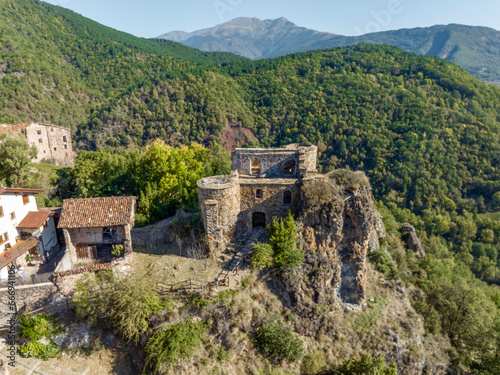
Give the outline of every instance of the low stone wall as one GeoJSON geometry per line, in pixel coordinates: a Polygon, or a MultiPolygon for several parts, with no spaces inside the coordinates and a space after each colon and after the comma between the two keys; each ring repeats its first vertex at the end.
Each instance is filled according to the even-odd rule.
{"type": "Polygon", "coordinates": [[[103,264],[98,264],[80,268],[75,270],[70,270],[62,272],[54,272],[54,277],[63,277],[67,276],[80,274],[86,272],[98,271],[110,269],[114,266],[110,263],[105,263],[103,264]]]}
{"type": "MultiPolygon", "coordinates": [[[[25,304],[29,305],[31,310],[37,309],[51,304],[58,295],[58,291],[55,285],[50,286],[36,287],[21,289],[16,289],[15,299],[18,309],[21,309],[25,304]]],[[[0,295],[0,325],[5,324],[4,319],[10,318],[12,312],[9,307],[9,294],[3,291],[0,295]]]]}
{"type": "MultiPolygon", "coordinates": [[[[131,231],[132,243],[133,251],[157,255],[161,255],[173,253],[179,253],[178,238],[175,232],[175,224],[177,220],[188,219],[192,218],[195,214],[186,213],[181,211],[175,216],[141,228],[133,228],[131,231]]],[[[181,247],[183,247],[183,243],[181,243],[181,247]]]]}

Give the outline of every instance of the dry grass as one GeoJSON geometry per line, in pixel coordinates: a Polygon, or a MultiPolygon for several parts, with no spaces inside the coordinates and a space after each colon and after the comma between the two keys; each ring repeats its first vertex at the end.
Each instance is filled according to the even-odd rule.
{"type": "MultiPolygon", "coordinates": [[[[34,369],[40,373],[54,375],[80,375],[84,373],[87,375],[136,375],[131,368],[130,359],[118,349],[101,349],[88,356],[75,351],[47,361],[42,361],[36,358],[21,358],[18,354],[16,357],[16,368],[9,368],[12,375],[21,375],[36,374],[37,372],[30,370],[34,369]]],[[[4,349],[1,353],[5,353],[4,349]]]]}
{"type": "MultiPolygon", "coordinates": [[[[191,360],[175,365],[170,373],[207,375],[216,374],[301,374],[301,363],[289,364],[272,364],[256,350],[252,341],[256,330],[263,322],[280,320],[293,326],[299,317],[295,316],[267,286],[268,276],[244,270],[233,280],[231,288],[240,290],[222,302],[209,305],[201,311],[187,305],[181,295],[177,299],[176,315],[180,320],[191,316],[196,320],[203,319],[213,327],[191,360]],[[249,280],[241,284],[242,278],[249,280]]],[[[305,353],[317,358],[321,366],[332,367],[347,359],[365,352],[382,352],[391,360],[399,352],[413,362],[425,360],[431,367],[446,358],[444,351],[449,346],[443,337],[424,337],[423,324],[409,303],[408,296],[397,291],[394,282],[385,278],[368,264],[368,283],[367,298],[373,300],[363,312],[350,312],[338,311],[326,313],[326,322],[314,337],[303,337],[305,353]],[[418,343],[419,335],[423,343],[418,343]]],[[[199,260],[172,255],[152,256],[144,254],[134,254],[133,272],[150,278],[152,282],[173,283],[190,278],[201,282],[214,280],[220,273],[226,259],[206,260],[206,270],[203,258],[199,260]]],[[[89,365],[89,374],[130,374],[121,368],[112,369],[120,363],[124,368],[128,360],[109,350],[101,350],[81,359],[75,355],[74,359],[64,358],[51,360],[44,363],[44,372],[52,374],[72,374],[65,369],[73,369],[81,374],[89,365]]],[[[30,365],[34,366],[37,361],[30,358],[30,365]]]]}

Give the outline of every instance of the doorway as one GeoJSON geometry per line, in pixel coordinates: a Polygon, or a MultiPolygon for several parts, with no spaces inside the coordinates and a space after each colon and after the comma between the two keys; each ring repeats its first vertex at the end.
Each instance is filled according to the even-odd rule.
{"type": "Polygon", "coordinates": [[[254,212],[252,215],[252,228],[265,228],[266,226],[266,218],[264,213],[260,212],[254,212]]]}

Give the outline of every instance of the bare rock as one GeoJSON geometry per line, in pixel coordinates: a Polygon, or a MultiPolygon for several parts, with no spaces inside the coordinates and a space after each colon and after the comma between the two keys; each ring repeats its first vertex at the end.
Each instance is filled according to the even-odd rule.
{"type": "MultiPolygon", "coordinates": [[[[360,188],[347,199],[341,194],[334,196],[332,200],[320,202],[310,202],[303,198],[297,210],[297,222],[299,235],[298,244],[304,251],[304,261],[296,269],[283,272],[281,277],[293,311],[300,319],[296,320],[296,328],[299,333],[306,334],[316,331],[322,324],[321,314],[341,309],[358,311],[366,307],[367,270],[366,261],[368,249],[378,243],[378,237],[386,234],[380,216],[375,207],[369,189],[360,188]]],[[[322,181],[322,189],[335,189],[334,182],[322,181]]]]}
{"type": "Polygon", "coordinates": [[[421,258],[426,255],[425,251],[417,235],[414,227],[410,223],[406,223],[401,227],[400,231],[402,235],[402,239],[407,243],[408,248],[414,252],[417,259],[421,258]]]}

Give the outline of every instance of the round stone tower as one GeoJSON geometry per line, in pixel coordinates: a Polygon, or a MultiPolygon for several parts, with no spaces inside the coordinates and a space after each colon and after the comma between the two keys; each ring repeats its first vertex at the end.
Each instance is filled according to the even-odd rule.
{"type": "Polygon", "coordinates": [[[199,199],[203,223],[206,232],[210,242],[214,242],[219,246],[223,246],[229,242],[234,235],[240,207],[240,191],[239,178],[237,172],[233,172],[232,175],[207,177],[202,179],[197,182],[199,199]]]}

